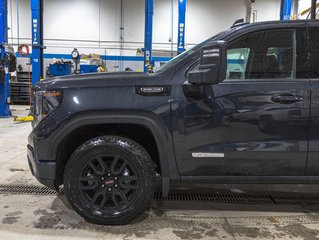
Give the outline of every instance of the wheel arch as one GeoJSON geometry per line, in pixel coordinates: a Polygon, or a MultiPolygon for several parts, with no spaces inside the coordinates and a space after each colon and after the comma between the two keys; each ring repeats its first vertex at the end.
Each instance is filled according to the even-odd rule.
{"type": "Polygon", "coordinates": [[[137,113],[93,113],[84,113],[75,117],[61,125],[57,131],[53,133],[51,137],[50,136],[51,141],[48,155],[57,160],[57,169],[59,169],[59,153],[61,149],[61,143],[76,130],[86,126],[102,125],[115,124],[119,125],[124,124],[130,124],[143,127],[149,130],[155,141],[157,147],[161,173],[162,192],[163,196],[167,196],[170,186],[170,181],[172,174],[176,176],[176,166],[173,147],[172,137],[168,127],[156,114],[145,112],[141,112],[137,113]]]}

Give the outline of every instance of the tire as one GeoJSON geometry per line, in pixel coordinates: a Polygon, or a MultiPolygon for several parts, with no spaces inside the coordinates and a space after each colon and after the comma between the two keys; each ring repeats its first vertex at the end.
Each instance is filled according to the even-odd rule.
{"type": "Polygon", "coordinates": [[[92,223],[104,225],[122,225],[127,224],[142,214],[149,206],[153,196],[155,187],[155,176],[154,163],[146,150],[139,144],[129,139],[116,136],[105,136],[92,139],[86,142],[77,149],[72,155],[67,163],[64,173],[64,187],[66,195],[73,209],[86,220],[92,223]]]}

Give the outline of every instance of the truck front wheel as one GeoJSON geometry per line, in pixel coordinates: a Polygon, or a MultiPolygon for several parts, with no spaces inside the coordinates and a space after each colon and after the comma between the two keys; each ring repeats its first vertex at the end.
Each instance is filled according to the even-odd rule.
{"type": "Polygon", "coordinates": [[[72,207],[76,211],[89,222],[106,225],[116,225],[127,224],[140,215],[149,207],[154,192],[155,184],[155,175],[154,165],[147,151],[139,144],[129,139],[116,136],[104,136],[92,139],[80,146],[71,156],[65,168],[64,175],[64,187],[66,195],[72,207]]]}

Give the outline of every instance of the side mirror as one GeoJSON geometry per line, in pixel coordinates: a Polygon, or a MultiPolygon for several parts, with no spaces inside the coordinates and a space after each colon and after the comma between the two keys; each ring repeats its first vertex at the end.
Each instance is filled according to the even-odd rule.
{"type": "Polygon", "coordinates": [[[217,84],[221,82],[226,78],[227,66],[227,44],[223,41],[219,41],[208,45],[204,46],[201,51],[200,62],[198,69],[190,71],[188,74],[188,82],[192,84],[202,85],[206,85],[217,84]]]}

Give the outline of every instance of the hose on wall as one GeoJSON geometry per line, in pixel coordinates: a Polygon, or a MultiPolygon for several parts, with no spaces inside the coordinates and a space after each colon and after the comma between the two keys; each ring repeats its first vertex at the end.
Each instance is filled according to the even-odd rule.
{"type": "Polygon", "coordinates": [[[174,44],[174,0],[171,0],[171,34],[170,39],[171,37],[170,41],[171,39],[171,58],[173,58],[174,44]]]}
{"type": "Polygon", "coordinates": [[[16,11],[17,19],[17,38],[18,46],[20,46],[20,13],[19,9],[20,11],[19,4],[19,0],[16,0],[16,5],[17,13],[16,11]]]}

